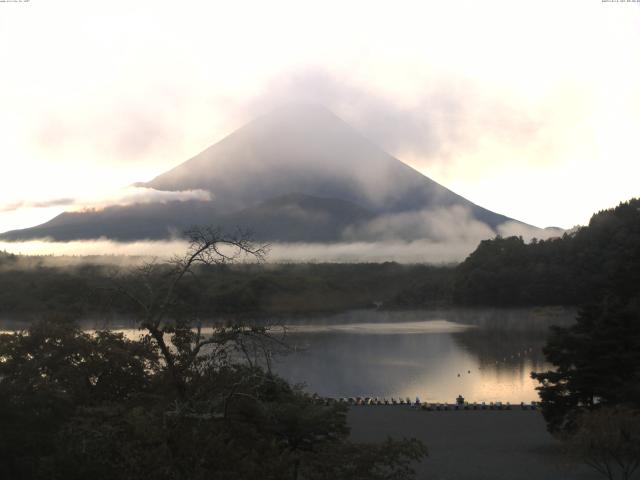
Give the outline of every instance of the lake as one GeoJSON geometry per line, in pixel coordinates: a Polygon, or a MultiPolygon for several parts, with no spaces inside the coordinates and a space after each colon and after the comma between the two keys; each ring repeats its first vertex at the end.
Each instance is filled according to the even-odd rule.
{"type": "MultiPolygon", "coordinates": [[[[411,397],[430,402],[452,402],[460,393],[470,402],[487,402],[498,401],[515,403],[537,401],[536,383],[530,377],[530,372],[551,368],[544,360],[542,349],[550,324],[567,325],[574,321],[575,311],[561,309],[455,309],[449,310],[391,311],[369,310],[353,311],[332,315],[282,320],[286,325],[286,341],[293,348],[290,354],[275,356],[272,369],[294,383],[305,383],[307,390],[325,396],[341,397],[346,396],[411,397]]],[[[20,328],[14,323],[0,320],[0,331],[20,328]]],[[[136,329],[118,328],[134,339],[139,333],[136,329]]]]}
{"type": "Polygon", "coordinates": [[[537,400],[536,383],[530,377],[530,372],[548,369],[542,351],[549,326],[553,324],[566,325],[574,321],[575,312],[560,309],[550,310],[474,310],[461,310],[395,312],[375,311],[356,311],[297,323],[289,328],[288,339],[299,351],[276,359],[274,369],[290,381],[306,383],[308,390],[323,395],[339,397],[346,396],[410,397],[432,402],[452,402],[459,393],[469,401],[485,402],[498,401],[516,403],[537,400]]]}

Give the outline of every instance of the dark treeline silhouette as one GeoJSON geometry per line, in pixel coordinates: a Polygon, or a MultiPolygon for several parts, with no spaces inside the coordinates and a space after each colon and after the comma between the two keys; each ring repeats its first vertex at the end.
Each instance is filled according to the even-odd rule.
{"type": "MultiPolygon", "coordinates": [[[[335,263],[266,265],[250,264],[198,266],[198,278],[185,279],[183,290],[196,297],[210,317],[222,314],[288,314],[338,311],[371,307],[375,304],[406,306],[441,306],[450,304],[453,270],[450,266],[406,265],[389,262],[380,264],[339,264],[335,263]],[[429,285],[426,292],[421,288],[429,285]]],[[[133,304],[125,301],[114,305],[104,287],[113,273],[123,269],[92,264],[89,257],[85,263],[66,267],[52,266],[46,257],[29,259],[31,266],[24,267],[20,257],[0,257],[0,316],[7,318],[31,317],[47,311],[61,312],[77,316],[92,316],[113,311],[126,315],[133,312],[133,304]]]]}
{"type": "Polygon", "coordinates": [[[640,410],[640,294],[629,297],[610,291],[601,299],[596,299],[581,309],[574,324],[567,327],[553,327],[543,351],[548,361],[555,367],[551,370],[532,374],[540,383],[539,391],[543,406],[542,410],[551,433],[574,433],[579,426],[581,414],[605,407],[627,407],[640,410]]]}
{"type": "Polygon", "coordinates": [[[602,296],[605,291],[614,291],[627,296],[637,289],[640,282],[640,199],[633,199],[612,209],[602,211],[593,215],[588,226],[554,239],[525,242],[520,237],[498,238],[481,242],[477,249],[461,264],[457,267],[453,289],[453,303],[460,305],[520,306],[543,305],[582,305],[602,296]]]}
{"type": "MultiPolygon", "coordinates": [[[[640,465],[640,200],[635,199],[594,215],[588,227],[550,243],[551,249],[565,254],[545,257],[540,272],[550,267],[551,257],[567,278],[566,288],[581,307],[575,323],[566,327],[552,327],[543,353],[554,367],[546,372],[532,372],[532,377],[540,382],[538,389],[548,430],[566,441],[570,451],[607,478],[631,478],[640,465]]],[[[512,256],[517,259],[527,258],[528,253],[540,251],[538,243],[520,249],[512,256]]]]}

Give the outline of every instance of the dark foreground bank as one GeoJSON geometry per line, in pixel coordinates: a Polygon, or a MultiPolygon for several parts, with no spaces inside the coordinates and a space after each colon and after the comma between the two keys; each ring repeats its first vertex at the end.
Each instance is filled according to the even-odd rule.
{"type": "Polygon", "coordinates": [[[561,444],[547,433],[542,415],[536,411],[511,410],[507,411],[450,411],[428,412],[398,406],[351,407],[348,417],[353,441],[371,442],[384,440],[388,436],[395,438],[414,437],[426,443],[430,455],[416,468],[416,479],[461,480],[594,480],[602,477],[586,466],[572,462],[562,454],[561,444]]]}

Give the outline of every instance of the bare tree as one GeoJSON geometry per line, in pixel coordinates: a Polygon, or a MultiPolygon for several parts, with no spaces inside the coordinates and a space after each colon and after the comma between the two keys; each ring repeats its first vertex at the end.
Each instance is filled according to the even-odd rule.
{"type": "Polygon", "coordinates": [[[583,414],[578,421],[578,428],[567,440],[567,445],[570,453],[578,457],[585,463],[590,466],[610,480],[618,478],[629,480],[640,465],[640,412],[622,407],[604,407],[583,414]]]}
{"type": "Polygon", "coordinates": [[[194,227],[185,233],[189,243],[186,253],[181,256],[176,256],[164,263],[153,261],[145,263],[126,276],[114,278],[115,288],[138,307],[138,327],[145,331],[157,346],[179,393],[184,394],[189,373],[197,364],[199,355],[206,346],[214,358],[223,358],[230,346],[243,354],[251,365],[251,351],[261,350],[266,357],[268,367],[270,352],[262,345],[259,349],[256,345],[267,339],[275,341],[264,326],[249,326],[237,325],[216,327],[207,335],[203,334],[201,321],[197,311],[185,313],[179,289],[187,276],[197,276],[197,266],[233,263],[245,258],[260,262],[264,261],[269,245],[256,245],[248,233],[240,230],[233,235],[224,235],[220,229],[209,227],[194,227]]]}

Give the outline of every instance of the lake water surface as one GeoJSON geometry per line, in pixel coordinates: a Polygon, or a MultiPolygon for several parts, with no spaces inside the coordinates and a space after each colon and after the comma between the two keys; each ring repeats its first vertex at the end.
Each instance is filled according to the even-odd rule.
{"type": "MultiPolygon", "coordinates": [[[[531,372],[551,368],[545,362],[542,350],[550,324],[566,325],[574,321],[575,312],[561,309],[515,310],[468,309],[464,310],[382,311],[362,310],[286,321],[286,341],[294,348],[291,353],[275,357],[273,367],[276,372],[294,383],[305,383],[308,391],[328,396],[420,397],[423,402],[452,402],[459,393],[471,402],[496,401],[516,403],[537,400],[536,383],[530,377],[531,372]]],[[[0,330],[11,330],[17,328],[14,323],[0,321],[0,330]]],[[[136,329],[119,328],[132,338],[140,334],[136,329]]]]}
{"type": "Polygon", "coordinates": [[[289,342],[300,349],[294,353],[276,359],[274,369],[290,381],[306,383],[308,390],[330,396],[420,397],[425,402],[451,402],[461,393],[468,401],[498,401],[516,403],[537,400],[536,383],[530,377],[530,372],[551,368],[545,362],[542,350],[549,326],[553,324],[566,325],[574,321],[575,312],[561,310],[450,310],[401,312],[367,311],[350,312],[292,325],[289,330],[289,342]]]}

